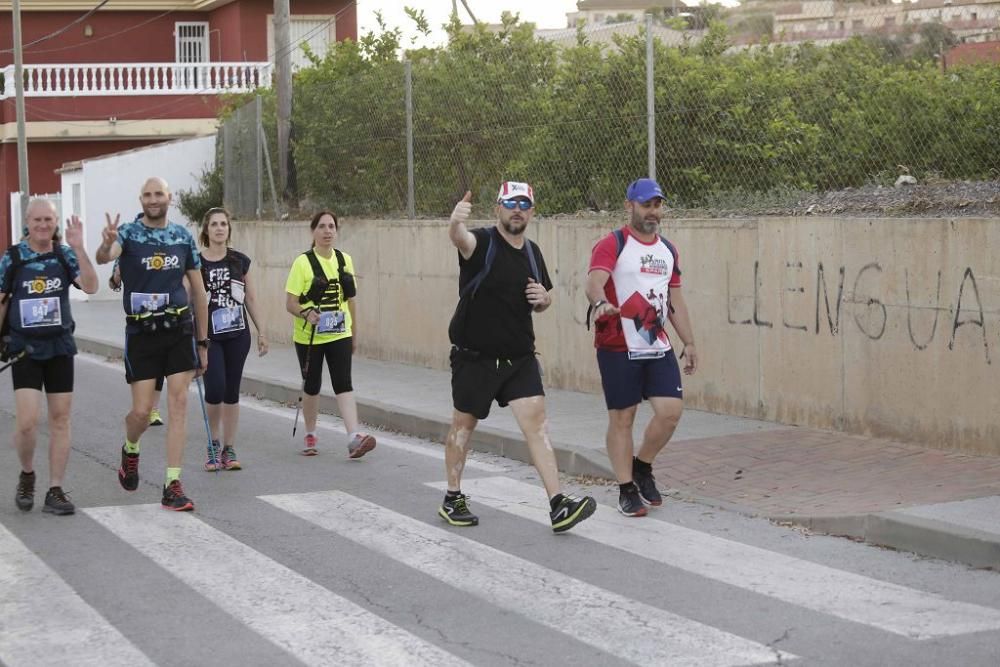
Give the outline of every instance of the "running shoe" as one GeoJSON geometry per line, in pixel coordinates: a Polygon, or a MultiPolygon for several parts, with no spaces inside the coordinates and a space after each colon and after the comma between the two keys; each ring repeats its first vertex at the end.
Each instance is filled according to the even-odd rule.
{"type": "Polygon", "coordinates": [[[376,447],[376,439],[370,435],[358,432],[348,444],[348,449],[349,457],[353,459],[362,457],[368,452],[372,450],[376,447]]]}
{"type": "Polygon", "coordinates": [[[452,499],[446,498],[439,510],[439,515],[452,526],[474,526],[478,525],[478,517],[469,510],[467,503],[467,498],[464,494],[460,494],[452,499]]]}
{"type": "Polygon", "coordinates": [[[22,471],[19,477],[19,481],[15,497],[15,501],[18,508],[23,511],[30,511],[33,507],[36,476],[34,472],[30,473],[26,473],[22,471]]]}
{"type": "Polygon", "coordinates": [[[206,447],[207,455],[206,461],[204,465],[205,470],[213,472],[222,469],[223,467],[220,462],[220,452],[221,448],[218,440],[211,440],[211,447],[206,447]]]}
{"type": "Polygon", "coordinates": [[[176,511],[192,511],[194,508],[193,502],[184,494],[180,480],[173,480],[170,484],[164,487],[161,502],[161,506],[165,509],[176,511]]]}
{"type": "Polygon", "coordinates": [[[75,513],[75,507],[61,487],[51,487],[46,494],[42,512],[51,513],[57,515],[70,515],[75,513]]]}
{"type": "Polygon", "coordinates": [[[592,497],[588,496],[581,498],[561,493],[562,498],[550,513],[553,531],[558,533],[567,531],[574,526],[592,515],[596,509],[596,502],[592,497]]]}
{"type": "Polygon", "coordinates": [[[160,413],[157,407],[154,407],[151,411],[149,417],[149,426],[158,426],[163,424],[160,413]]]}
{"type": "Polygon", "coordinates": [[[656,487],[651,465],[640,461],[636,457],[633,460],[633,480],[638,490],[641,499],[645,504],[653,506],[658,506],[662,505],[662,495],[656,487]]]}
{"type": "Polygon", "coordinates": [[[304,438],[304,446],[301,452],[302,455],[307,456],[314,456],[318,454],[317,443],[317,439],[315,435],[310,434],[306,434],[304,438]]]}
{"type": "Polygon", "coordinates": [[[121,452],[121,463],[118,473],[118,477],[121,487],[128,491],[136,491],[139,481],[138,469],[139,463],[139,453],[129,454],[123,445],[121,452]]]}
{"type": "Polygon", "coordinates": [[[236,456],[235,451],[233,446],[225,446],[222,451],[221,458],[221,465],[224,470],[241,470],[241,465],[236,456]]]}
{"type": "Polygon", "coordinates": [[[618,508],[619,512],[626,516],[635,517],[646,516],[647,510],[634,483],[625,488],[620,491],[619,503],[618,508]]]}

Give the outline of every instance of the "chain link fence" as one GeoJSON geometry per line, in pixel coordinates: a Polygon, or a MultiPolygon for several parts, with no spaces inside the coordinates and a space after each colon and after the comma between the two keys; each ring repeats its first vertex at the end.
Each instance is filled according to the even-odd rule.
{"type": "Polygon", "coordinates": [[[274,124],[265,122],[263,99],[258,96],[250,102],[236,108],[223,121],[220,129],[223,184],[223,203],[233,216],[244,219],[268,216],[281,217],[281,208],[278,202],[271,156],[275,151],[276,137],[266,134],[265,127],[274,128],[274,124]]]}
{"type": "MultiPolygon", "coordinates": [[[[300,194],[306,206],[326,206],[352,216],[444,216],[467,189],[483,214],[492,205],[498,182],[523,179],[535,185],[541,214],[620,209],[626,184],[638,176],[655,174],[676,210],[758,214],[797,212],[833,200],[829,212],[838,212],[837,200],[866,193],[885,198],[894,184],[947,185],[958,199],[978,198],[1000,210],[1000,67],[967,56],[984,49],[960,43],[997,24],[1000,2],[982,6],[976,19],[939,4],[937,14],[923,12],[929,0],[907,5],[872,5],[806,2],[757,14],[707,17],[704,8],[674,17],[667,15],[561,31],[539,31],[510,21],[494,31],[479,29],[454,32],[447,47],[410,52],[408,61],[332,55],[296,75],[294,98],[294,152],[300,194]]],[[[248,207],[255,177],[238,165],[232,196],[248,207]]],[[[241,142],[236,130],[231,142],[239,156],[253,153],[241,142]]],[[[874,205],[878,212],[891,212],[894,201],[874,205]]]]}

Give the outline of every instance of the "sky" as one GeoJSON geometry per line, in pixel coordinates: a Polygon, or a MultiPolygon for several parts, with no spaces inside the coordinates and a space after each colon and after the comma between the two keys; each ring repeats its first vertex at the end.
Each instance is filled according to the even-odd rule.
{"type": "MultiPolygon", "coordinates": [[[[405,47],[439,44],[444,42],[444,35],[439,26],[447,22],[452,6],[452,0],[357,0],[359,36],[371,31],[376,27],[375,12],[380,11],[389,27],[403,27],[405,40],[418,34],[411,28],[412,23],[402,9],[407,6],[423,10],[433,31],[430,43],[419,41],[414,46],[404,40],[405,47]]],[[[566,13],[576,11],[576,0],[466,0],[469,7],[480,22],[497,23],[503,10],[519,13],[522,20],[535,23],[540,28],[566,28],[566,13]]],[[[459,1],[459,14],[463,23],[472,23],[459,1]]]]}

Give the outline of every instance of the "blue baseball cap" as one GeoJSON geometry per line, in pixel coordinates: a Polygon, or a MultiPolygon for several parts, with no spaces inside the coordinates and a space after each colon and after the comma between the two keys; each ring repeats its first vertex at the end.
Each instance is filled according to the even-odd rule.
{"type": "Polygon", "coordinates": [[[648,178],[640,178],[631,183],[628,187],[626,193],[626,199],[630,201],[643,203],[658,197],[665,200],[666,199],[659,185],[655,180],[648,178]]]}

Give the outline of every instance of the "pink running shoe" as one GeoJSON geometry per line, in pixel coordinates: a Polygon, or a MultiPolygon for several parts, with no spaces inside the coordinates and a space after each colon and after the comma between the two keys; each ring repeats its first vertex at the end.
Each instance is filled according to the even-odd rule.
{"type": "Polygon", "coordinates": [[[314,456],[319,453],[316,447],[317,443],[316,435],[308,434],[304,438],[304,447],[300,454],[307,456],[314,456]]]}

